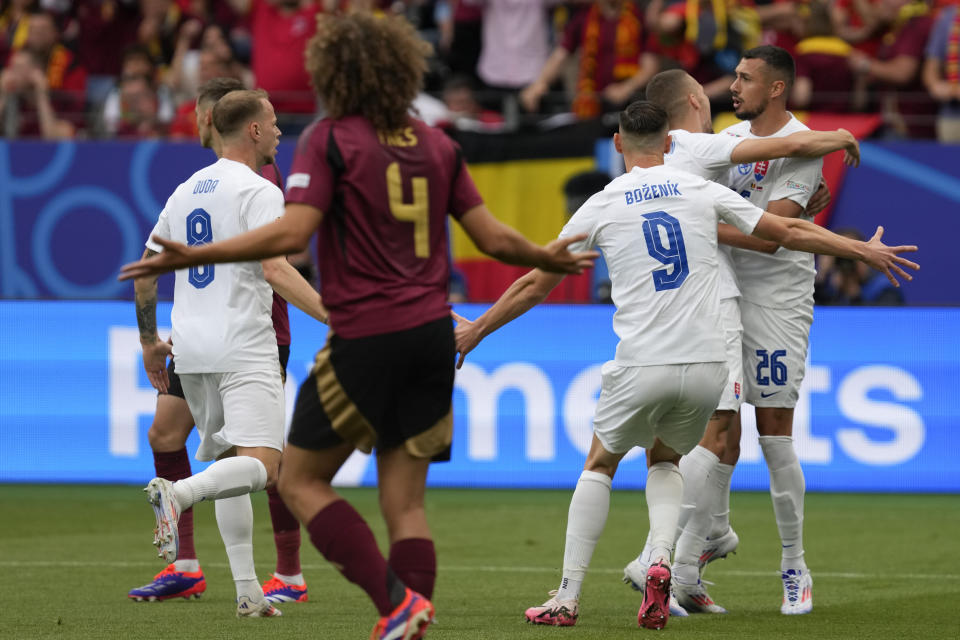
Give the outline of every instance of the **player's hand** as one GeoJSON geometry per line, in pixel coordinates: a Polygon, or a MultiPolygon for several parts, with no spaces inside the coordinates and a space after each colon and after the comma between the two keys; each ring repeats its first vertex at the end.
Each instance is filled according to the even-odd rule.
{"type": "Polygon", "coordinates": [[[163,251],[148,258],[144,258],[136,262],[126,264],[121,268],[118,280],[123,281],[142,277],[155,276],[168,272],[195,265],[191,258],[192,249],[186,245],[152,235],[151,240],[163,247],[163,251]]]}
{"type": "Polygon", "coordinates": [[[152,386],[161,392],[166,393],[169,387],[169,379],[167,371],[167,358],[172,352],[172,344],[168,341],[164,341],[158,338],[154,343],[141,343],[144,369],[152,386]]]}
{"type": "Polygon", "coordinates": [[[878,226],[874,235],[866,244],[867,252],[862,259],[868,265],[885,274],[894,286],[899,287],[899,282],[894,274],[898,275],[906,281],[913,280],[912,275],[904,271],[902,267],[907,267],[914,270],[919,270],[919,265],[899,256],[900,253],[917,251],[918,247],[914,245],[890,246],[885,245],[881,240],[884,230],[883,226],[878,226]]]}
{"type": "Polygon", "coordinates": [[[583,233],[555,240],[544,247],[546,254],[543,263],[537,266],[544,271],[567,274],[581,274],[583,270],[592,267],[593,263],[600,255],[598,251],[590,251],[571,253],[567,247],[571,244],[586,239],[587,234],[583,233]]]}
{"type": "Polygon", "coordinates": [[[859,143],[852,133],[842,128],[837,130],[848,136],[847,145],[844,152],[844,157],[843,161],[846,166],[858,167],[860,163],[860,152],[859,143]]]}
{"type": "Polygon", "coordinates": [[[809,216],[815,216],[827,207],[832,200],[832,196],[826,183],[821,181],[820,186],[810,199],[805,209],[805,214],[809,216]]]}
{"type": "Polygon", "coordinates": [[[455,343],[458,356],[456,368],[460,369],[464,361],[467,354],[475,348],[482,338],[480,331],[475,322],[468,320],[451,310],[451,315],[457,324],[454,330],[455,343]]]}

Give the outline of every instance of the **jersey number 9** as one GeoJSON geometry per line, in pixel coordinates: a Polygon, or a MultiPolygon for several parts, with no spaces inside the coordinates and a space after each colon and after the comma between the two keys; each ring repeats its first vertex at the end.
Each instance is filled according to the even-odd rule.
{"type": "Polygon", "coordinates": [[[689,270],[682,232],[679,221],[662,210],[642,215],[646,220],[641,224],[648,251],[650,256],[673,269],[659,269],[652,272],[655,289],[661,291],[679,288],[689,274],[689,270]]]}

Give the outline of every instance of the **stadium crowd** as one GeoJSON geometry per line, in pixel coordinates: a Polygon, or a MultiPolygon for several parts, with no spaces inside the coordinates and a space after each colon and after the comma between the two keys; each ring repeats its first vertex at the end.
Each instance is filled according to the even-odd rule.
{"type": "Polygon", "coordinates": [[[790,100],[791,108],[834,113],[880,113],[885,136],[960,141],[960,14],[955,0],[464,0],[3,0],[0,4],[0,134],[6,138],[196,137],[194,112],[197,88],[211,77],[235,77],[249,87],[268,90],[286,135],[297,134],[319,112],[303,62],[304,47],[315,31],[317,13],[344,11],[393,12],[403,14],[435,48],[422,96],[413,104],[427,122],[478,131],[510,131],[547,118],[588,119],[623,108],[657,71],[681,66],[702,84],[718,110],[729,110],[729,88],[741,51],[763,43],[785,47],[796,58],[798,79],[790,100]]]}

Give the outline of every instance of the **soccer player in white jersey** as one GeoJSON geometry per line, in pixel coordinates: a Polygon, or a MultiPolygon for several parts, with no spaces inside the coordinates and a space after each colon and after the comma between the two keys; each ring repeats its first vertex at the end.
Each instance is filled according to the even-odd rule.
{"type": "MultiPolygon", "coordinates": [[[[178,543],[177,524],[180,513],[201,500],[215,500],[216,516],[237,588],[237,615],[243,617],[277,616],[280,612],[266,600],[255,573],[252,549],[253,516],[249,493],[275,484],[283,441],[284,395],[276,339],[271,316],[272,293],[260,261],[197,267],[176,272],[172,317],[174,355],[186,399],[201,437],[197,460],[217,460],[204,471],[175,482],[156,477],[145,488],[156,515],[156,544],[167,563],[176,560],[178,543]]],[[[263,91],[234,91],[221,98],[213,109],[213,124],[220,135],[220,160],[189,177],[169,198],[151,235],[198,245],[228,238],[272,222],[284,214],[284,197],[278,186],[258,175],[261,167],[274,159],[280,134],[273,108],[263,91]]],[[[299,290],[278,290],[288,300],[304,299],[304,310],[314,315],[323,314],[318,293],[301,277],[299,290]]],[[[151,240],[146,245],[157,253],[163,249],[151,240]]]]}
{"type": "MultiPolygon", "coordinates": [[[[721,219],[737,228],[794,249],[853,256],[880,267],[892,280],[891,270],[909,279],[900,266],[917,267],[896,254],[916,247],[886,247],[880,242],[881,228],[868,244],[851,241],[805,221],[770,215],[721,185],[663,165],[664,153],[670,149],[666,111],[648,102],[635,102],[622,113],[615,144],[629,170],[587,201],[573,216],[559,235],[588,234],[578,246],[600,248],[609,266],[615,312],[612,325],[620,340],[614,360],[604,364],[591,448],[570,504],[561,585],[548,601],[525,611],[528,622],[571,627],[578,617],[581,586],[608,513],[612,479],[621,458],[635,446],[647,447],[649,467],[646,490],[654,552],[637,621],[643,628],[662,629],[669,617],[670,557],[682,500],[683,480],[677,466],[681,456],[697,445],[727,383],[727,369],[720,321],[717,225],[721,219]]],[[[542,301],[564,276],[533,270],[516,281],[491,308],[473,323],[457,316],[457,346],[461,359],[487,335],[542,301]]]]}
{"type": "MultiPolygon", "coordinates": [[[[743,377],[739,291],[728,254],[724,249],[719,250],[721,317],[724,333],[729,376],[716,411],[711,417],[702,441],[679,463],[684,480],[684,494],[679,526],[683,533],[677,542],[673,568],[673,588],[677,601],[671,600],[671,615],[686,615],[687,611],[697,613],[725,613],[724,609],[713,602],[700,581],[700,561],[712,523],[711,505],[721,496],[729,496],[711,476],[724,474],[716,468],[726,454],[728,433],[734,442],[739,443],[739,422],[735,420],[742,396],[743,377]]],[[[672,146],[663,159],[666,166],[684,170],[709,180],[724,182],[729,170],[736,165],[786,157],[820,157],[834,151],[844,150],[847,164],[856,165],[859,161],[859,146],[853,135],[842,129],[835,132],[798,131],[783,138],[749,139],[713,134],[710,104],[701,85],[685,71],[676,69],[658,73],[647,86],[647,99],[665,109],[668,114],[672,146]]],[[[736,232],[730,225],[720,223],[717,235],[721,244],[734,243],[741,248],[767,252],[776,251],[776,244],[736,232]]],[[[653,549],[649,537],[642,553],[625,567],[623,581],[641,591],[653,549]]],[[[716,542],[722,547],[715,553],[723,556],[736,546],[736,534],[732,530],[716,542]]]]}
{"type": "MultiPolygon", "coordinates": [[[[730,251],[740,288],[746,401],[755,406],[760,445],[770,474],[770,490],[782,547],[781,570],[783,585],[782,614],[804,614],[812,610],[812,580],[805,562],[802,537],[805,482],[792,439],[793,415],[804,373],[810,327],[813,317],[814,260],[812,256],[782,248],[769,255],[736,249],[730,251]]],[[[723,131],[723,135],[747,138],[780,137],[808,129],[786,109],[786,101],[795,77],[794,61],[788,52],[775,46],[762,46],[746,51],[736,69],[736,78],[731,88],[735,113],[743,121],[723,131]]],[[[727,184],[753,203],[783,217],[809,219],[803,210],[821,177],[821,161],[790,159],[739,165],[728,173],[727,184]]]]}

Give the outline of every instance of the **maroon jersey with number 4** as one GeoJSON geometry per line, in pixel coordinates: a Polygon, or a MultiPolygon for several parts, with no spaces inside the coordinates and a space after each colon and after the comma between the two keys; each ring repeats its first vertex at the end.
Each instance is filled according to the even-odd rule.
{"type": "Polygon", "coordinates": [[[438,319],[450,313],[447,297],[449,266],[446,214],[458,218],[482,202],[457,145],[442,132],[412,118],[405,129],[388,135],[378,134],[367,120],[357,115],[336,120],[324,119],[312,125],[301,135],[287,182],[286,201],[314,206],[324,213],[318,236],[320,289],[334,332],[348,339],[409,329],[438,319]]]}

